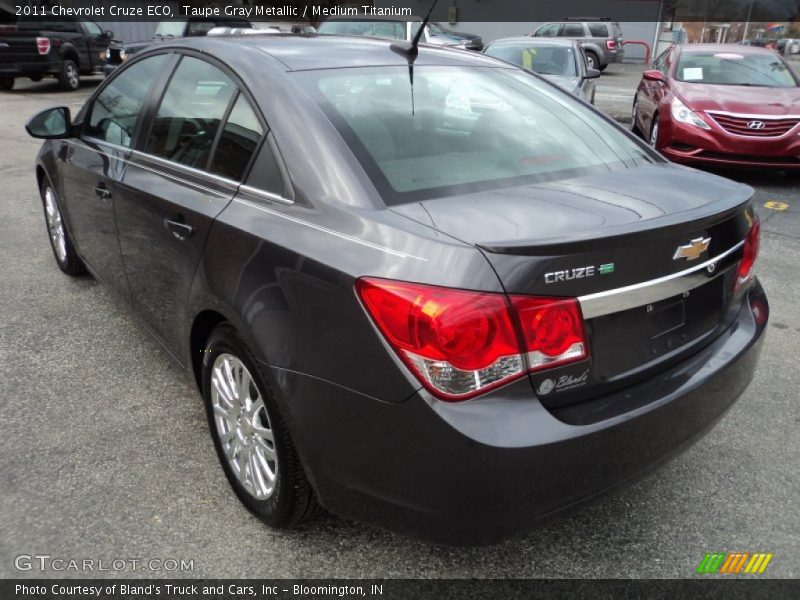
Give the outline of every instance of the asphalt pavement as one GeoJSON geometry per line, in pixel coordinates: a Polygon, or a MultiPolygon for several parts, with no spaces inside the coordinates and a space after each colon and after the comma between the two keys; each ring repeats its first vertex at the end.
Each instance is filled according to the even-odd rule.
{"type": "MultiPolygon", "coordinates": [[[[53,82],[36,83],[20,82],[16,91],[0,94],[0,424],[0,577],[87,576],[314,577],[691,577],[706,552],[770,552],[775,555],[763,577],[800,577],[800,443],[800,347],[800,277],[800,177],[769,172],[725,174],[753,186],[762,224],[761,255],[755,268],[768,293],[772,315],[758,371],[749,389],[705,438],[651,476],[617,493],[550,521],[519,539],[486,548],[453,548],[430,545],[325,514],[294,532],[268,530],[242,507],[227,484],[215,456],[200,397],[193,385],[102,286],[89,277],[73,279],[61,274],[52,257],[33,174],[34,157],[40,143],[27,137],[22,126],[30,114],[49,105],[66,104],[76,110],[97,83],[89,81],[76,93],[58,93],[53,82]],[[15,557],[36,554],[74,560],[192,560],[193,571],[137,570],[93,572],[16,570],[15,557]]],[[[622,106],[628,77],[612,66],[600,80],[599,106],[622,106]]]]}

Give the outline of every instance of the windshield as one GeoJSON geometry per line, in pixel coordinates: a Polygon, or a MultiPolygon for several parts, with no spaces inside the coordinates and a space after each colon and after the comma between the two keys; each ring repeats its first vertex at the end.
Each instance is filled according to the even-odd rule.
{"type": "Polygon", "coordinates": [[[675,79],[682,82],[693,83],[771,87],[796,87],[797,83],[785,62],[776,55],[758,54],[743,54],[732,52],[703,53],[699,52],[683,52],[675,70],[675,79]]]}
{"type": "Polygon", "coordinates": [[[320,34],[328,34],[379,37],[393,39],[406,39],[406,22],[382,20],[376,21],[359,20],[354,21],[330,20],[321,23],[317,31],[320,34]]]}
{"type": "Polygon", "coordinates": [[[576,77],[577,73],[574,49],[570,47],[558,46],[542,46],[538,47],[522,43],[524,44],[508,44],[492,45],[485,51],[487,55],[513,63],[541,74],[576,77]]]}
{"type": "Polygon", "coordinates": [[[187,21],[163,21],[158,23],[155,33],[155,37],[182,37],[184,33],[187,21]]]}
{"type": "Polygon", "coordinates": [[[298,72],[294,75],[317,102],[354,153],[387,204],[393,204],[620,169],[652,161],[646,150],[623,132],[576,101],[519,69],[472,67],[418,66],[414,68],[413,106],[407,66],[298,72]]]}

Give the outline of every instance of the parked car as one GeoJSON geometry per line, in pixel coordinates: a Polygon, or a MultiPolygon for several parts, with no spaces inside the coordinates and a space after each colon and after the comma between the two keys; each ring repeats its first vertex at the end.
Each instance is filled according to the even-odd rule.
{"type": "Polygon", "coordinates": [[[12,90],[16,77],[27,77],[37,82],[46,77],[55,77],[63,90],[75,90],[80,87],[80,76],[95,74],[101,71],[106,51],[113,38],[113,32],[102,30],[95,22],[85,19],[62,18],[50,22],[38,17],[21,17],[14,30],[0,31],[0,90],[12,90]]]}
{"type": "Polygon", "coordinates": [[[784,38],[777,41],[776,46],[776,50],[781,54],[785,56],[789,56],[794,55],[800,53],[800,39],[784,38]]]}
{"type": "Polygon", "coordinates": [[[753,377],[770,309],[754,273],[759,227],[749,186],[673,165],[599,112],[520,68],[477,54],[421,46],[416,57],[384,39],[268,35],[174,40],[137,55],[101,85],[72,120],[68,106],[37,113],[26,126],[31,136],[45,138],[34,170],[56,263],[71,276],[87,270],[110,287],[195,381],[203,396],[217,455],[230,484],[247,508],[272,526],[289,527],[310,516],[317,502],[335,513],[438,542],[488,544],[527,531],[544,517],[638,478],[699,438],[732,406],[753,377]],[[451,119],[466,104],[476,118],[451,119]]]}
{"type": "Polygon", "coordinates": [[[490,43],[484,51],[486,55],[501,59],[537,73],[587,102],[594,104],[596,89],[595,81],[600,75],[600,71],[589,67],[584,53],[577,41],[572,40],[542,39],[520,37],[499,39],[490,43]]]}
{"type": "Polygon", "coordinates": [[[600,18],[590,19],[586,18],[579,20],[569,20],[544,24],[533,32],[530,36],[537,37],[556,37],[569,38],[577,40],[586,53],[589,67],[604,71],[609,64],[624,62],[624,52],[622,31],[618,23],[608,19],[600,18]]]}
{"type": "Polygon", "coordinates": [[[152,40],[124,44],[120,43],[110,45],[106,53],[103,71],[107,76],[135,54],[149,47],[154,43],[186,37],[200,37],[205,36],[214,29],[222,27],[239,30],[253,28],[252,22],[244,18],[228,17],[216,19],[194,17],[181,20],[172,19],[159,22],[152,40]]]}
{"type": "MultiPolygon", "coordinates": [[[[400,20],[389,17],[350,17],[336,17],[325,20],[318,26],[317,33],[325,35],[342,35],[365,36],[412,41],[423,21],[417,17],[407,20],[400,20]]],[[[481,51],[483,47],[482,39],[478,35],[456,32],[438,23],[430,22],[426,26],[421,41],[433,45],[452,47],[476,51],[481,51]]]]}
{"type": "Polygon", "coordinates": [[[674,162],[788,169],[800,169],[800,110],[800,91],[798,78],[786,62],[774,51],[753,46],[700,44],[671,46],[664,51],[644,73],[636,92],[632,108],[632,128],[649,140],[650,144],[674,162]]]}

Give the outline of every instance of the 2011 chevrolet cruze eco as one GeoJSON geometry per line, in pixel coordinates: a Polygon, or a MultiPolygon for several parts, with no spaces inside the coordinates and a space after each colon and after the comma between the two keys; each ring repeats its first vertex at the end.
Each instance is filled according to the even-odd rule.
{"type": "Polygon", "coordinates": [[[272,526],[296,525],[319,504],[336,513],[439,542],[487,544],[526,530],[547,515],[628,482],[699,438],[732,404],[752,379],[768,314],[768,303],[753,271],[760,235],[749,187],[672,164],[599,113],[535,75],[488,57],[424,46],[415,58],[382,40],[270,35],[180,41],[138,55],[100,86],[72,121],[66,107],[41,112],[27,123],[30,134],[47,139],[37,158],[36,173],[55,259],[72,276],[87,270],[113,290],[201,387],[219,460],[234,490],[249,509],[272,526]]]}

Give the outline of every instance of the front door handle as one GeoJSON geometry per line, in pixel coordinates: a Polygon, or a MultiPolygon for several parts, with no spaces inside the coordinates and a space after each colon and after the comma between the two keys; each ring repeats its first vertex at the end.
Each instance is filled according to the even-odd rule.
{"type": "Polygon", "coordinates": [[[105,184],[101,182],[95,188],[95,193],[100,199],[104,201],[109,200],[112,196],[111,191],[107,188],[105,184]]]}
{"type": "Polygon", "coordinates": [[[185,240],[192,236],[194,232],[194,227],[186,223],[182,215],[178,215],[170,219],[164,219],[164,225],[173,235],[176,239],[185,240]]]}

